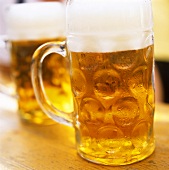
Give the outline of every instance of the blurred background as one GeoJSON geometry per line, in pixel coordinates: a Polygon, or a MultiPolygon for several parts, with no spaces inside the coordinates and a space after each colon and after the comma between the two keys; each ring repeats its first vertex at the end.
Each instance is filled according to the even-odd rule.
{"type": "Polygon", "coordinates": [[[156,71],[156,100],[158,101],[162,101],[166,103],[169,103],[169,24],[168,20],[169,16],[169,1],[167,0],[152,0],[153,8],[154,21],[155,47],[155,51],[156,71]]]}

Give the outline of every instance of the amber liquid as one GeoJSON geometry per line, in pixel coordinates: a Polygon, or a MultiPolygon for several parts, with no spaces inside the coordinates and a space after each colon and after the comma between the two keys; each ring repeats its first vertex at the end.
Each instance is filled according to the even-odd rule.
{"type": "MultiPolygon", "coordinates": [[[[14,41],[10,42],[11,44],[12,66],[14,80],[16,84],[16,89],[18,96],[18,101],[19,113],[22,120],[26,122],[37,124],[50,124],[54,122],[44,114],[36,100],[32,86],[30,68],[31,70],[31,64],[32,56],[35,50],[42,44],[49,41],[54,41],[50,39],[50,40],[44,39],[46,40],[23,41],[14,41]]],[[[55,54],[51,54],[51,55],[47,57],[44,61],[42,70],[43,74],[43,81],[45,88],[46,93],[49,99],[53,104],[53,105],[58,107],[60,110],[69,111],[70,107],[72,109],[70,104],[72,99],[72,96],[70,86],[70,79],[68,69],[68,59],[55,54]]],[[[61,41],[64,39],[53,39],[56,40],[61,41]]]]}
{"type": "Polygon", "coordinates": [[[96,163],[99,163],[107,165],[123,165],[137,162],[149,156],[153,152],[154,148],[153,120],[154,112],[154,94],[153,77],[154,79],[153,70],[153,46],[149,46],[143,49],[117,52],[104,53],[70,52],[71,62],[71,77],[72,89],[74,97],[75,115],[74,123],[76,130],[77,144],[77,148],[80,155],[85,158],[96,163]]]}

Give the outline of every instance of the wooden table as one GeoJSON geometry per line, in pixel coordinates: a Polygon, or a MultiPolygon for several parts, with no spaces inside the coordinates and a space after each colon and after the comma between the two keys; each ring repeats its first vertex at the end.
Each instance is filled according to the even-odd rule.
{"type": "Polygon", "coordinates": [[[58,124],[50,126],[30,126],[22,124],[19,119],[16,110],[16,101],[3,95],[0,95],[0,170],[111,170],[169,170],[169,105],[163,104],[157,104],[156,108],[155,119],[155,126],[156,148],[155,152],[148,158],[140,162],[131,165],[114,167],[108,166],[103,166],[88,162],[77,155],[75,147],[74,131],[73,128],[58,124]]]}

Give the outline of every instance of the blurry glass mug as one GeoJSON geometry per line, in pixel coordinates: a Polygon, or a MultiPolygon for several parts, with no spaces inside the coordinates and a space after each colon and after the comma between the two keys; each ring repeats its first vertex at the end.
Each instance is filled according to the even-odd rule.
{"type": "Polygon", "coordinates": [[[153,128],[154,106],[154,63],[153,54],[154,48],[152,25],[152,9],[150,0],[69,0],[67,3],[66,15],[67,41],[60,43],[47,43],[38,48],[34,54],[32,64],[32,80],[35,94],[39,103],[46,114],[56,121],[65,124],[73,125],[75,129],[77,146],[78,153],[84,158],[90,161],[101,164],[110,165],[123,165],[137,162],[147,157],[153,153],[155,146],[153,128]],[[54,107],[48,98],[44,89],[41,74],[41,69],[44,58],[52,53],[57,53],[65,57],[68,55],[70,64],[70,72],[71,86],[73,95],[74,109],[73,113],[66,113],[54,107]]]}
{"type": "MultiPolygon", "coordinates": [[[[6,13],[6,20],[8,40],[8,47],[10,52],[11,58],[12,73],[16,87],[17,98],[18,102],[18,108],[21,120],[28,123],[39,124],[49,124],[54,123],[41,109],[38,104],[36,100],[32,86],[30,70],[32,56],[35,50],[41,45],[46,42],[56,41],[60,42],[65,40],[65,6],[58,2],[40,2],[36,3],[32,3],[14,4],[8,7],[6,13]]],[[[70,99],[71,91],[66,88],[70,86],[70,82],[68,68],[66,71],[66,66],[68,62],[62,57],[53,57],[52,55],[48,59],[44,65],[43,70],[43,75],[45,83],[46,90],[47,90],[51,99],[56,95],[64,94],[67,95],[67,99],[70,99]],[[58,70],[52,69],[58,66],[58,70]],[[63,75],[67,73],[67,77],[63,75]],[[65,88],[61,88],[62,85],[65,88]],[[64,65],[65,69],[63,70],[64,65]]],[[[60,100],[56,106],[58,106],[63,100],[60,100]]]]}

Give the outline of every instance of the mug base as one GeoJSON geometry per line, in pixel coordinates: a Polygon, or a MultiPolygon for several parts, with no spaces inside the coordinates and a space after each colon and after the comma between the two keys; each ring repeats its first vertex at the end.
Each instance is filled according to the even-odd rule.
{"type": "Polygon", "coordinates": [[[78,150],[78,153],[81,157],[90,162],[103,165],[118,166],[123,165],[127,165],[139,162],[147,158],[151,155],[152,155],[155,149],[155,144],[151,144],[151,146],[148,146],[146,150],[145,151],[141,153],[136,155],[137,154],[133,155],[135,154],[132,155],[132,150],[129,155],[125,155],[125,156],[123,155],[119,156],[118,154],[118,156],[112,153],[111,155],[109,154],[108,156],[107,154],[103,155],[100,157],[99,158],[96,154],[95,157],[93,153],[93,155],[89,155],[83,152],[79,152],[78,150]]]}
{"type": "Polygon", "coordinates": [[[19,114],[21,121],[22,122],[26,124],[41,125],[52,125],[57,123],[54,121],[46,115],[41,110],[37,110],[28,112],[24,112],[20,110],[19,113],[19,114]]]}

